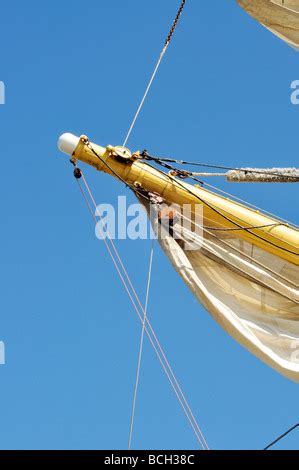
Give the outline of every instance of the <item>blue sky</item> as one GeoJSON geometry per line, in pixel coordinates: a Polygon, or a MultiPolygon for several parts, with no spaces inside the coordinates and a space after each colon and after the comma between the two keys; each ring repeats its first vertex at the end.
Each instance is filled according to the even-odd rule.
{"type": "MultiPolygon", "coordinates": [[[[0,366],[0,449],[126,449],[140,331],[140,327],[102,243],[95,238],[92,224],[74,181],[68,160],[57,151],[56,140],[62,132],[84,133],[100,145],[121,144],[160,50],[179,2],[175,0],[46,1],[16,1],[1,3],[0,35],[1,49],[0,78],[6,84],[6,104],[0,107],[1,143],[1,255],[0,338],[6,345],[6,366],[0,366]]],[[[299,78],[297,54],[252,20],[232,1],[225,2],[188,1],[184,15],[129,144],[132,149],[148,149],[151,153],[233,166],[296,166],[299,108],[290,104],[290,83],[299,78]]],[[[212,449],[244,449],[261,448],[297,421],[298,387],[257,360],[223,332],[195,300],[157,247],[155,253],[153,278],[149,309],[151,320],[212,449]]],[[[196,441],[150,346],[146,340],[137,407],[133,449],[196,449],[196,441]]],[[[228,186],[222,187],[247,200],[298,224],[298,185],[246,185],[228,186]]],[[[119,241],[117,245],[140,295],[144,297],[150,247],[149,241],[119,241]]],[[[86,168],[86,175],[98,202],[116,203],[118,196],[129,193],[113,179],[86,168]]],[[[298,431],[280,444],[279,448],[299,449],[298,431]]]]}

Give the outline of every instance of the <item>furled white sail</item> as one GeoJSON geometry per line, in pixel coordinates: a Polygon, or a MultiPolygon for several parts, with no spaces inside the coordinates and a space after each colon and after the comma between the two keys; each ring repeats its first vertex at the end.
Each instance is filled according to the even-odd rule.
{"type": "Polygon", "coordinates": [[[291,46],[297,50],[299,50],[299,0],[237,0],[238,4],[243,8],[252,16],[272,32],[291,46]]]}
{"type": "Polygon", "coordinates": [[[238,231],[229,231],[203,227],[202,233],[185,228],[179,223],[174,226],[173,235],[160,232],[159,242],[176,270],[204,307],[229,334],[260,359],[290,379],[299,382],[299,266],[283,259],[239,238],[238,231]],[[178,231],[180,235],[176,238],[178,231]]]}

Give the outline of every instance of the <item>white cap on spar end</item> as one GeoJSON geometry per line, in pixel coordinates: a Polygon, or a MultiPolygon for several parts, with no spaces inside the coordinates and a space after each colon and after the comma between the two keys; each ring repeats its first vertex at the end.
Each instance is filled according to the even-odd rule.
{"type": "Polygon", "coordinates": [[[80,139],[80,138],[70,133],[63,133],[59,138],[58,143],[58,147],[60,151],[70,156],[72,156],[79,143],[80,139]]]}

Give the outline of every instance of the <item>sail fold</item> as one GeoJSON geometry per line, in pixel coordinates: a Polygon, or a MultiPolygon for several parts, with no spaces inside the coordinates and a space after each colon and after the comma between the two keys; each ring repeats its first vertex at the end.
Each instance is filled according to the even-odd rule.
{"type": "MultiPolygon", "coordinates": [[[[225,331],[257,357],[276,370],[292,380],[299,382],[299,267],[240,238],[237,231],[214,230],[203,222],[202,232],[185,228],[181,220],[174,226],[169,234],[158,229],[159,222],[154,222],[153,225],[163,249],[177,272],[199,301],[225,331]]],[[[147,209],[149,212],[149,206],[142,200],[147,209]]]]}
{"type": "Polygon", "coordinates": [[[299,51],[299,0],[237,0],[238,3],[245,11],[273,33],[295,49],[299,51]]]}

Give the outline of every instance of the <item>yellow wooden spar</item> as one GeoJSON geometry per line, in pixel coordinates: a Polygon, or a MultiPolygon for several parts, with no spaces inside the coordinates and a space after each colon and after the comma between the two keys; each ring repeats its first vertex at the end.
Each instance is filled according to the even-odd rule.
{"type": "Polygon", "coordinates": [[[262,249],[296,265],[299,265],[299,230],[289,225],[220,195],[203,188],[186,183],[156,169],[138,159],[138,153],[131,155],[130,151],[121,147],[104,147],[94,144],[90,144],[86,136],[76,137],[65,133],[60,139],[59,146],[62,151],[70,155],[76,160],[84,162],[100,171],[119,178],[135,189],[142,188],[142,190],[160,194],[166,202],[180,205],[189,204],[193,207],[197,204],[203,204],[203,224],[209,226],[213,224],[224,229],[237,229],[235,235],[242,240],[247,241],[262,249]]]}

